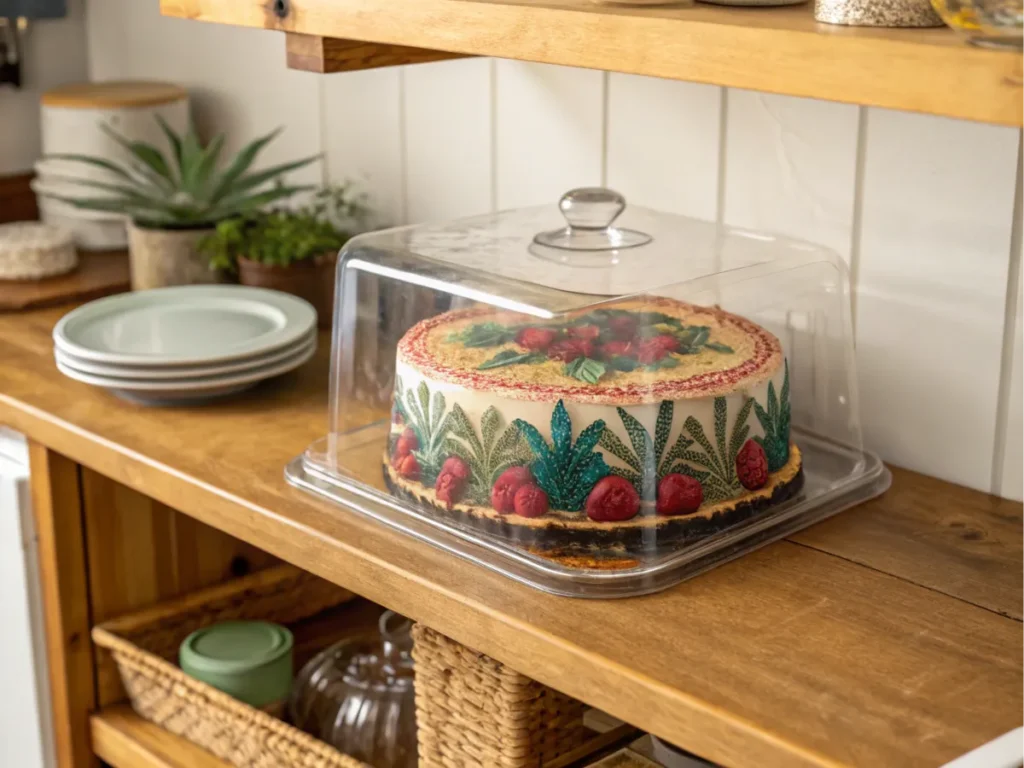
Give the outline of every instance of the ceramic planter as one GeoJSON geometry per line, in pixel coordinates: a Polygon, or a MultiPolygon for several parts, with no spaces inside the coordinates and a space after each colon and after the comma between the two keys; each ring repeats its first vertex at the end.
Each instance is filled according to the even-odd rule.
{"type": "Polygon", "coordinates": [[[213,228],[170,230],[141,227],[133,222],[128,225],[131,277],[132,290],[143,290],[168,286],[215,283],[225,282],[223,274],[209,267],[209,258],[198,250],[198,241],[211,232],[213,228]]]}
{"type": "Polygon", "coordinates": [[[296,262],[288,266],[268,265],[243,257],[238,258],[239,282],[244,285],[268,288],[291,294],[309,301],[317,311],[319,328],[329,328],[333,317],[334,272],[337,254],[329,253],[314,258],[296,262]]]}

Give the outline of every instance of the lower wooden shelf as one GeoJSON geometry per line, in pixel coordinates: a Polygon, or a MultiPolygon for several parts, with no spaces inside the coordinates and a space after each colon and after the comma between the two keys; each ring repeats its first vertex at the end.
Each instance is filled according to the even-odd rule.
{"type": "Polygon", "coordinates": [[[99,758],[115,768],[230,768],[230,764],[184,739],[145,720],[125,704],[104,709],[90,717],[90,726],[93,751],[99,758]]]}

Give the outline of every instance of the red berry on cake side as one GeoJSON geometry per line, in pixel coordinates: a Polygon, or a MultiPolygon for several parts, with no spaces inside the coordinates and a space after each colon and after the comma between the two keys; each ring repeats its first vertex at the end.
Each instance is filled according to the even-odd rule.
{"type": "Polygon", "coordinates": [[[410,480],[419,480],[421,473],[421,469],[416,459],[412,454],[401,456],[396,468],[397,472],[404,478],[410,480]]]}
{"type": "Polygon", "coordinates": [[[640,497],[632,483],[619,475],[608,475],[596,483],[587,498],[585,506],[586,512],[589,518],[595,521],[602,522],[624,521],[632,518],[638,513],[640,506],[640,497]]]}
{"type": "Polygon", "coordinates": [[[567,328],[567,334],[569,337],[583,340],[592,341],[597,339],[601,332],[599,327],[595,325],[583,325],[567,328]]]}
{"type": "Polygon", "coordinates": [[[471,471],[469,466],[465,460],[457,456],[449,456],[442,465],[441,474],[448,473],[452,474],[461,481],[465,481],[469,478],[471,471]]]}
{"type": "Polygon", "coordinates": [[[497,478],[492,489],[491,498],[491,506],[501,514],[508,514],[515,511],[514,498],[517,491],[523,486],[534,481],[528,467],[522,466],[515,466],[506,470],[497,478]]]}
{"type": "Polygon", "coordinates": [[[765,486],[768,480],[768,471],[766,454],[762,446],[753,439],[748,439],[736,456],[736,469],[738,478],[743,486],[749,490],[757,490],[765,486]]]}
{"type": "Polygon", "coordinates": [[[600,347],[601,356],[607,360],[618,356],[635,358],[636,351],[634,345],[628,341],[611,341],[604,344],[600,347]]]}
{"type": "Polygon", "coordinates": [[[548,349],[555,340],[557,335],[555,331],[550,329],[531,327],[522,329],[518,332],[515,338],[516,343],[532,351],[544,351],[548,349]]]}
{"type": "Polygon", "coordinates": [[[438,500],[444,502],[449,510],[452,508],[453,504],[459,501],[462,497],[466,483],[466,478],[457,476],[453,471],[443,471],[439,475],[435,484],[435,492],[438,500]]]}
{"type": "Polygon", "coordinates": [[[568,363],[580,357],[592,357],[594,350],[594,343],[588,340],[578,339],[565,339],[554,343],[547,349],[548,358],[559,360],[568,363]]]}
{"type": "Polygon", "coordinates": [[[514,511],[516,515],[529,518],[540,517],[547,513],[549,509],[549,502],[546,493],[537,485],[531,482],[521,486],[514,495],[514,511]]]}
{"type": "Polygon", "coordinates": [[[671,473],[662,478],[659,482],[657,492],[656,511],[658,515],[667,516],[691,514],[698,510],[703,500],[703,490],[699,481],[692,477],[678,473],[671,473]]]}
{"type": "Polygon", "coordinates": [[[395,453],[398,456],[404,456],[408,455],[414,450],[418,449],[419,445],[418,439],[415,432],[411,427],[407,427],[396,442],[395,453]]]}

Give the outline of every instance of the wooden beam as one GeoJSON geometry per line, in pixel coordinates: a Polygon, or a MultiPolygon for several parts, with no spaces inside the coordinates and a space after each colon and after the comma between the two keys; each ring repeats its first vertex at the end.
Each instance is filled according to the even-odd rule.
{"type": "Polygon", "coordinates": [[[464,58],[465,54],[383,43],[375,43],[305,34],[288,32],[286,38],[287,66],[292,69],[321,73],[343,72],[401,65],[423,63],[456,58],[464,58]]]}
{"type": "Polygon", "coordinates": [[[74,462],[33,441],[30,445],[30,479],[33,513],[36,527],[46,635],[46,647],[57,764],[60,768],[85,768],[98,764],[90,746],[89,715],[95,704],[95,682],[93,650],[90,638],[90,614],[79,466],[74,462]]]}

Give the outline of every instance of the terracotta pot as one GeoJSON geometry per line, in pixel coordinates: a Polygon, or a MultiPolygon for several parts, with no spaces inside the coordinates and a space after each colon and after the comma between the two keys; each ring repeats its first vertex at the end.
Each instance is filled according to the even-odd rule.
{"type": "Polygon", "coordinates": [[[294,263],[288,266],[268,265],[239,256],[238,263],[239,282],[244,285],[268,288],[291,294],[309,301],[317,310],[319,328],[329,328],[333,317],[334,277],[336,254],[332,253],[294,263]]]}
{"type": "Polygon", "coordinates": [[[209,258],[198,251],[197,244],[212,228],[172,230],[148,228],[129,223],[128,228],[129,252],[132,291],[180,285],[219,283],[227,281],[223,273],[209,268],[209,258]]]}

